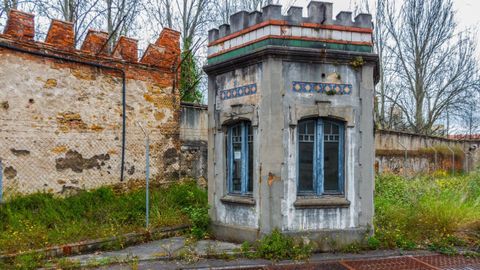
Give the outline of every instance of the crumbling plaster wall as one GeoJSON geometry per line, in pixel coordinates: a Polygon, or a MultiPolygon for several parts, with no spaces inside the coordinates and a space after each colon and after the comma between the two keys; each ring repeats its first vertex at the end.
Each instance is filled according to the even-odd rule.
{"type": "Polygon", "coordinates": [[[452,170],[453,158],[448,146],[455,152],[455,171],[472,171],[480,166],[480,142],[473,140],[465,140],[451,139],[435,136],[428,136],[404,132],[385,130],[377,130],[375,138],[376,160],[375,167],[378,173],[394,173],[411,175],[421,173],[428,173],[437,170],[444,170],[448,171],[452,170]],[[437,157],[435,160],[435,151],[437,157]]]}
{"type": "Polygon", "coordinates": [[[105,40],[105,36],[91,30],[85,41],[81,50],[76,50],[69,41],[73,28],[66,22],[53,21],[46,42],[39,42],[23,34],[33,25],[33,15],[12,10],[4,35],[0,35],[0,82],[1,88],[0,95],[0,158],[3,164],[3,188],[7,195],[17,193],[29,193],[37,191],[62,192],[73,189],[88,189],[120,182],[122,139],[122,73],[118,69],[124,69],[126,80],[126,123],[125,182],[145,179],[145,150],[144,135],[139,127],[138,122],[150,133],[151,149],[151,173],[156,180],[168,180],[177,174],[179,168],[178,153],[180,149],[179,130],[179,94],[174,88],[176,76],[172,68],[179,52],[178,33],[168,29],[163,32],[155,45],[151,44],[140,61],[137,57],[136,42],[122,37],[112,55],[96,51],[105,40]],[[55,25],[66,28],[55,33],[59,42],[48,42],[51,32],[59,29],[55,25]],[[67,59],[63,60],[34,54],[41,53],[67,59]],[[107,68],[76,62],[81,61],[107,66],[107,68]],[[20,29],[13,27],[13,23],[19,25],[20,29]],[[15,49],[28,51],[22,52],[15,49]]]}
{"type": "Polygon", "coordinates": [[[182,102],[180,116],[180,137],[181,145],[180,168],[180,172],[181,176],[191,177],[198,180],[201,185],[206,185],[207,179],[208,137],[208,119],[207,106],[203,105],[187,103],[182,102]]]}
{"type": "MultiPolygon", "coordinates": [[[[211,151],[215,157],[215,161],[212,172],[215,176],[216,181],[209,181],[209,188],[215,191],[208,194],[214,194],[214,198],[208,201],[213,202],[211,211],[212,213],[212,218],[215,223],[227,224],[255,229],[259,227],[259,215],[258,215],[260,204],[251,205],[233,204],[220,201],[227,196],[226,167],[225,153],[226,149],[225,141],[226,127],[229,123],[240,120],[250,120],[253,129],[254,153],[254,158],[253,179],[260,179],[259,156],[259,151],[261,143],[258,139],[258,132],[259,126],[258,115],[263,87],[262,77],[263,69],[262,63],[226,71],[217,75],[209,85],[209,93],[216,93],[208,99],[215,99],[215,112],[211,112],[217,120],[210,122],[214,127],[213,138],[215,147],[211,151]],[[232,98],[222,99],[220,92],[245,86],[252,84],[256,84],[256,94],[252,94],[237,98],[232,98]]],[[[253,197],[255,201],[260,202],[259,191],[260,184],[259,181],[253,181],[253,197]]]]}
{"type": "Polygon", "coordinates": [[[282,194],[286,195],[282,200],[282,213],[287,213],[283,218],[284,230],[289,231],[340,229],[368,228],[371,224],[374,210],[368,207],[373,195],[370,191],[373,186],[371,169],[373,157],[373,146],[372,121],[371,100],[373,85],[373,66],[367,64],[357,71],[348,65],[303,63],[284,61],[282,70],[283,86],[285,92],[283,102],[284,122],[283,142],[285,146],[285,156],[283,173],[284,187],[282,194]],[[309,117],[324,117],[337,119],[345,122],[345,197],[350,203],[349,207],[326,209],[302,209],[294,206],[297,196],[297,152],[296,129],[298,121],[309,117]],[[331,95],[312,93],[298,93],[291,90],[294,81],[339,83],[352,85],[351,94],[337,95],[331,95]]]}

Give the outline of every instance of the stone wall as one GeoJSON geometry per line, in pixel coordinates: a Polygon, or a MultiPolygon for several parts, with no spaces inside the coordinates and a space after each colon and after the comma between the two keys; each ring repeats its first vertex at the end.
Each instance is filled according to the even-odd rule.
{"type": "Polygon", "coordinates": [[[145,178],[145,150],[144,135],[139,125],[150,133],[151,147],[151,173],[154,180],[167,180],[178,174],[179,164],[178,153],[180,149],[179,130],[179,94],[175,86],[178,79],[176,73],[179,56],[179,32],[164,28],[155,44],[150,44],[142,57],[138,59],[137,40],[121,37],[111,53],[107,52],[108,33],[90,30],[79,50],[74,47],[73,25],[67,22],[53,20],[45,41],[34,41],[34,15],[11,9],[4,34],[0,34],[0,118],[0,157],[3,167],[3,190],[7,196],[15,192],[28,193],[36,191],[65,192],[70,190],[94,188],[103,185],[119,183],[121,179],[122,149],[125,148],[124,183],[145,178]],[[122,141],[123,127],[125,127],[125,145],[122,141]],[[122,121],[125,109],[125,126],[122,121]]]}

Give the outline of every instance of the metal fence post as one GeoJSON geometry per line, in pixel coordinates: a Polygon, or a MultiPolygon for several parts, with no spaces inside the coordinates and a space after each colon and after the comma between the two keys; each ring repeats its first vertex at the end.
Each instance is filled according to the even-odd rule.
{"type": "Polygon", "coordinates": [[[149,224],[149,178],[150,170],[149,165],[150,161],[149,156],[149,135],[145,130],[139,121],[137,123],[141,129],[144,134],[145,138],[146,152],[146,227],[148,230],[149,224]]]}
{"type": "Polygon", "coordinates": [[[455,175],[455,153],[448,144],[446,145],[448,149],[449,149],[452,154],[452,175],[455,175]]]}

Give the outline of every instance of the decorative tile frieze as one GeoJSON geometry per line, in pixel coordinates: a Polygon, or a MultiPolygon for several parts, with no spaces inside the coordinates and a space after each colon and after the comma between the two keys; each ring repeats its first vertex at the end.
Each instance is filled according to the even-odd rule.
{"type": "Polygon", "coordinates": [[[230,89],[220,91],[220,96],[221,100],[225,100],[245,96],[252,95],[257,93],[257,87],[256,82],[252,84],[246,85],[230,89]]]}
{"type": "Polygon", "coordinates": [[[300,82],[294,81],[292,84],[292,91],[300,93],[320,93],[346,95],[350,95],[352,91],[352,85],[350,84],[323,83],[313,82],[300,82]]]}

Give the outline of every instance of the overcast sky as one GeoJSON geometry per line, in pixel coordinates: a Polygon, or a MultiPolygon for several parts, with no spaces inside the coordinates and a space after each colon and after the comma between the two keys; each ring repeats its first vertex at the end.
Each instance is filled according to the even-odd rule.
{"type": "MultiPolygon", "coordinates": [[[[463,28],[468,27],[475,26],[479,29],[480,23],[480,18],[479,14],[480,10],[480,0],[453,0],[455,9],[457,10],[457,18],[459,26],[463,28]]],[[[329,2],[333,2],[333,16],[335,17],[338,12],[342,11],[353,11],[356,3],[360,1],[357,0],[330,0],[329,2]]],[[[295,6],[299,6],[304,7],[305,11],[308,4],[311,0],[296,0],[294,3],[295,6]]],[[[285,5],[292,2],[292,0],[280,0],[285,5]]],[[[401,0],[396,1],[401,2],[401,0]]],[[[371,1],[372,3],[375,1],[371,1]]]]}
{"type": "MultiPolygon", "coordinates": [[[[458,31],[467,28],[473,29],[476,34],[478,43],[480,40],[480,0],[453,0],[454,6],[457,13],[456,18],[459,27],[458,31]]],[[[359,0],[329,0],[325,1],[333,3],[333,18],[341,11],[354,11],[356,4],[360,2],[359,0]]],[[[291,5],[291,3],[295,3],[292,5],[303,7],[304,16],[307,16],[306,12],[306,8],[310,0],[280,0],[282,5],[287,6],[291,5]]],[[[477,47],[477,54],[479,60],[480,58],[480,43],[477,47]]],[[[368,0],[372,3],[371,7],[373,7],[374,0],[368,0]]],[[[401,4],[402,1],[403,0],[394,0],[401,4]]]]}

